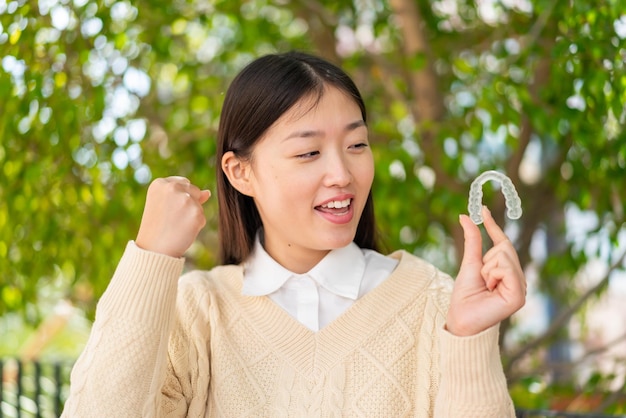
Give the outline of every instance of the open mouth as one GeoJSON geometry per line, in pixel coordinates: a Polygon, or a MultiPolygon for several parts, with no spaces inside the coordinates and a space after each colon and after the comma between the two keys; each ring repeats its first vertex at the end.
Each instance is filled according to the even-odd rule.
{"type": "Polygon", "coordinates": [[[337,215],[343,215],[349,212],[352,199],[346,199],[342,200],[330,201],[322,205],[316,207],[316,210],[326,213],[337,215]]]}

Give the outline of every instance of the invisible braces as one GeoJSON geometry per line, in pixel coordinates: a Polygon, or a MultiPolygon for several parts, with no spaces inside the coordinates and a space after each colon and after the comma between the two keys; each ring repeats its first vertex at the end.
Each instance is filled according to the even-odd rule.
{"type": "Polygon", "coordinates": [[[521,201],[515,188],[511,180],[505,175],[497,171],[491,170],[482,173],[473,181],[470,188],[468,210],[471,219],[477,226],[483,222],[481,213],[482,205],[482,198],[483,194],[482,185],[488,181],[498,181],[501,185],[501,189],[505,199],[505,204],[507,208],[507,216],[511,219],[519,219],[522,214],[521,201]]]}

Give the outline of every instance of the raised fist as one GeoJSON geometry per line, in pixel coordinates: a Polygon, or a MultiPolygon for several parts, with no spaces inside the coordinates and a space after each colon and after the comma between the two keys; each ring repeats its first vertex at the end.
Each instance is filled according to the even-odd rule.
{"type": "Polygon", "coordinates": [[[211,194],[209,190],[201,190],[184,177],[173,176],[154,180],[149,186],[145,205],[136,243],[142,249],[167,255],[173,257],[182,257],[206,223],[202,205],[208,200],[211,194]]]}

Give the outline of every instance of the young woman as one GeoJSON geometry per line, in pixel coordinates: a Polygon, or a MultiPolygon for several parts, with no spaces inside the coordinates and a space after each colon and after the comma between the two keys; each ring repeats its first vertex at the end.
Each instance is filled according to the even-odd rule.
{"type": "Polygon", "coordinates": [[[524,305],[526,281],[513,246],[485,208],[483,221],[494,246],[483,255],[480,230],[464,214],[459,217],[465,236],[465,253],[456,282],[422,259],[400,250],[388,256],[377,253],[373,204],[370,190],[375,173],[363,101],[351,79],[338,67],[311,55],[293,52],[262,57],[252,62],[236,77],[226,95],[219,129],[218,168],[219,229],[222,265],[207,271],[190,271],[179,278],[183,268],[183,256],[205,223],[202,206],[211,196],[182,177],[159,178],[150,185],[138,237],[130,242],[99,305],[90,338],[72,373],[71,392],[63,415],[69,417],[467,417],[514,417],[498,350],[498,324],[524,305]]]}

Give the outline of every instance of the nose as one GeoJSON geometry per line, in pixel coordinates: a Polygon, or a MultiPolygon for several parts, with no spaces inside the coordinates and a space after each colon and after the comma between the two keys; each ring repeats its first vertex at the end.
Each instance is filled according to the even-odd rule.
{"type": "Polygon", "coordinates": [[[352,170],[346,157],[340,153],[332,155],[329,155],[325,164],[326,170],[324,180],[325,187],[344,187],[348,185],[352,182],[352,170]]]}

